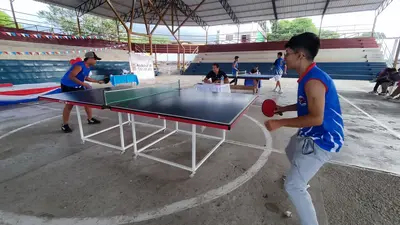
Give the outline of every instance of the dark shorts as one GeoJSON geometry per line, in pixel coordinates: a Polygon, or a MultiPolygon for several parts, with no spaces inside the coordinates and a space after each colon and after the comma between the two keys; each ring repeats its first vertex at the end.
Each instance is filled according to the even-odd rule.
{"type": "Polygon", "coordinates": [[[85,90],[83,86],[81,87],[71,87],[61,84],[61,92],[72,92],[74,91],[85,90]]]}

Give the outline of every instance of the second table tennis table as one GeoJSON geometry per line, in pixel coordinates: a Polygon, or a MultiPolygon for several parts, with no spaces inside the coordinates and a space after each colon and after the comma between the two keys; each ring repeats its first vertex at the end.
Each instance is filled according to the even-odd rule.
{"type": "Polygon", "coordinates": [[[120,87],[95,89],[63,93],[43,96],[38,99],[49,101],[75,105],[79,127],[80,136],[83,143],[86,141],[116,149],[124,152],[128,149],[133,147],[135,157],[140,156],[186,170],[191,172],[191,177],[195,174],[196,170],[209,158],[226,139],[226,130],[230,130],[253,102],[257,96],[235,93],[222,93],[202,92],[195,89],[181,89],[179,81],[172,84],[160,85],[156,87],[138,88],[124,88],[120,87]],[[192,153],[191,166],[184,165],[156,157],[145,153],[145,150],[177,132],[187,133],[192,135],[192,153]],[[84,135],[79,106],[110,110],[118,114],[118,124],[88,135],[84,135]],[[216,128],[222,130],[222,138],[216,138],[220,141],[210,150],[206,156],[197,163],[196,154],[196,140],[197,134],[196,130],[197,126],[216,128]],[[136,136],[136,124],[149,125],[135,121],[135,115],[156,118],[163,120],[163,125],[157,130],[138,140],[136,136]],[[107,143],[92,139],[91,137],[118,127],[120,132],[120,146],[107,143]],[[154,141],[138,149],[138,144],[154,135],[164,131],[165,132],[167,128],[166,120],[175,122],[175,128],[170,132],[166,134],[154,141]],[[132,142],[126,146],[124,136],[124,125],[130,124],[132,129],[132,142]],[[179,123],[184,123],[191,124],[191,132],[185,131],[179,129],[179,123]],[[128,120],[124,121],[123,116],[124,113],[128,115],[128,120]]]}
{"type": "Polygon", "coordinates": [[[231,89],[249,89],[253,90],[253,94],[257,93],[258,88],[260,79],[261,80],[268,80],[274,77],[276,75],[257,74],[242,74],[236,75],[238,76],[231,74],[227,74],[228,78],[245,79],[253,80],[253,86],[237,85],[235,81],[235,85],[231,85],[231,89]]]}

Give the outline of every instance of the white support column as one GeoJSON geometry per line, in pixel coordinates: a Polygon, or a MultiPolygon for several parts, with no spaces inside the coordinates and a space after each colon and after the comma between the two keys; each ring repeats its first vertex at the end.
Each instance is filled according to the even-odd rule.
{"type": "Polygon", "coordinates": [[[177,122],[175,122],[175,130],[178,131],[179,129],[179,123],[177,122]]]}
{"type": "Polygon", "coordinates": [[[85,139],[83,131],[82,122],[80,112],[79,106],[75,106],[77,115],[78,122],[80,134],[81,140],[83,144],[85,141],[85,139]]]}
{"type": "Polygon", "coordinates": [[[135,123],[135,119],[133,114],[131,114],[131,119],[132,135],[133,141],[134,155],[135,159],[137,156],[137,149],[136,134],[135,123]]]}
{"type": "Polygon", "coordinates": [[[192,124],[192,175],[191,173],[190,177],[193,177],[195,173],[196,169],[196,125],[192,124]]]}
{"type": "Polygon", "coordinates": [[[164,133],[167,127],[165,118],[163,121],[163,125],[164,131],[164,133]]]}
{"type": "Polygon", "coordinates": [[[122,113],[118,112],[119,125],[120,133],[120,139],[121,149],[123,149],[122,152],[124,152],[125,146],[124,136],[123,125],[124,125],[122,119],[123,121],[122,117],[122,113]]]}

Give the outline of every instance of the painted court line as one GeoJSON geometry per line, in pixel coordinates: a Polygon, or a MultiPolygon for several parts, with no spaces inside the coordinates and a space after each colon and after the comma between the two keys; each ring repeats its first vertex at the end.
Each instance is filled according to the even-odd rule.
{"type": "MultiPolygon", "coordinates": [[[[0,210],[0,222],[4,222],[5,224],[26,225],[36,224],[37,225],[92,225],[94,224],[99,225],[122,224],[144,221],[157,218],[175,213],[201,205],[223,196],[235,190],[245,183],[258,173],[258,171],[267,163],[268,158],[272,151],[272,138],[269,133],[263,125],[253,118],[245,114],[244,116],[256,123],[265,135],[266,143],[264,150],[256,162],[250,168],[237,178],[226,184],[218,188],[211,190],[192,198],[176,202],[168,205],[143,212],[133,212],[129,215],[123,216],[101,217],[73,218],[46,218],[17,214],[0,210]]],[[[31,126],[57,117],[52,117],[17,129],[12,132],[13,133],[23,129],[27,126],[31,126]]]]}
{"type": "Polygon", "coordinates": [[[348,103],[361,112],[375,122],[379,125],[386,129],[387,130],[393,135],[399,139],[400,139],[400,134],[384,124],[366,112],[357,106],[349,100],[341,95],[339,94],[338,94],[340,98],[341,98],[348,103]]]}

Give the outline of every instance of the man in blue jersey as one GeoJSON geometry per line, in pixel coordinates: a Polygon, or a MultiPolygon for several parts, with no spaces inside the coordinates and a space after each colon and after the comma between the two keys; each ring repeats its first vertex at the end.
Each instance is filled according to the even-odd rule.
{"type": "Polygon", "coordinates": [[[239,56],[235,56],[234,58],[234,62],[232,64],[232,75],[236,77],[230,82],[230,84],[235,83],[236,86],[237,84],[237,80],[236,76],[238,76],[239,72],[239,63],[238,65],[239,56]]]}
{"type": "MultiPolygon", "coordinates": [[[[84,60],[73,64],[69,70],[64,75],[61,80],[61,92],[69,92],[81,90],[90,89],[91,87],[86,81],[97,83],[103,83],[103,81],[99,81],[89,77],[90,70],[91,71],[90,67],[96,64],[97,60],[102,60],[93,52],[86,52],[84,60]]],[[[72,130],[69,126],[68,123],[70,115],[73,105],[66,104],[63,111],[63,123],[61,127],[62,131],[66,133],[72,132],[72,130]]],[[[100,121],[92,117],[92,110],[88,107],[84,107],[87,114],[87,118],[88,124],[96,124],[100,123],[100,121]]]]}
{"type": "Polygon", "coordinates": [[[278,52],[277,57],[273,65],[273,72],[275,76],[274,75],[275,82],[276,80],[276,85],[273,91],[277,91],[278,86],[279,88],[278,93],[282,93],[281,87],[280,80],[283,74],[286,74],[286,70],[287,70],[285,62],[283,58],[282,57],[282,52],[278,52]]]}
{"type": "Polygon", "coordinates": [[[307,191],[307,184],[323,165],[327,161],[343,147],[344,137],[344,127],[338,95],[333,80],[313,62],[320,48],[320,40],[315,34],[307,32],[293,37],[285,44],[286,52],[285,59],[288,68],[296,70],[299,75],[298,84],[297,103],[295,104],[282,107],[278,106],[275,113],[280,113],[290,111],[297,111],[297,117],[293,118],[266,121],[265,124],[269,131],[273,131],[283,127],[288,127],[299,128],[298,132],[290,141],[286,149],[286,153],[291,164],[291,167],[287,175],[285,182],[285,187],[290,199],[295,206],[299,216],[302,225],[317,225],[318,223],[316,214],[311,197],[307,191]]]}

